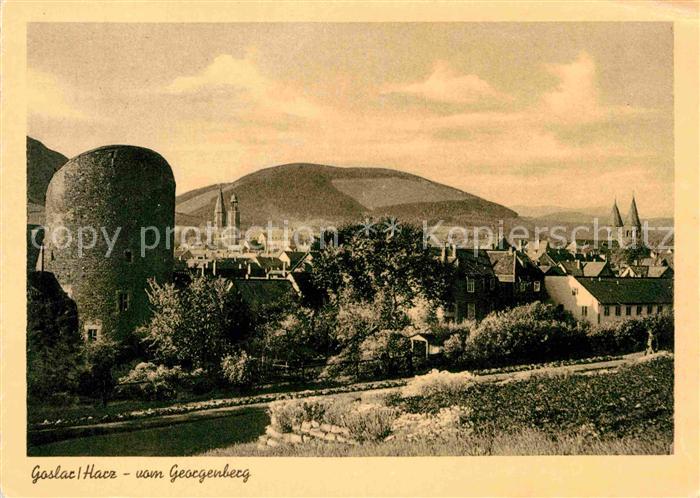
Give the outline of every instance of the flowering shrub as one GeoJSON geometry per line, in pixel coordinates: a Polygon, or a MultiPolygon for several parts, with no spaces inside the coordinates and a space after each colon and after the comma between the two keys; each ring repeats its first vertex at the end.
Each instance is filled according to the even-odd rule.
{"type": "Polygon", "coordinates": [[[120,384],[124,384],[122,393],[135,397],[150,400],[161,400],[172,399],[177,396],[178,387],[180,387],[188,376],[179,366],[169,368],[163,365],[157,365],[147,362],[143,362],[138,364],[126,375],[119,379],[120,384]]]}
{"type": "Polygon", "coordinates": [[[475,381],[475,377],[469,372],[452,373],[445,371],[433,370],[429,373],[421,376],[417,376],[408,382],[401,392],[402,397],[421,396],[429,396],[437,394],[443,394],[450,395],[458,393],[466,389],[475,381]]]}
{"type": "Polygon", "coordinates": [[[269,408],[271,422],[274,428],[281,432],[292,432],[294,426],[300,425],[304,422],[315,422],[335,425],[347,428],[352,436],[359,441],[373,441],[382,439],[390,433],[392,424],[398,413],[395,409],[377,404],[361,404],[351,398],[330,399],[314,398],[314,399],[282,401],[272,403],[269,408]]]}
{"type": "Polygon", "coordinates": [[[254,385],[257,371],[255,360],[244,351],[228,355],[224,357],[221,363],[222,374],[227,381],[232,385],[241,388],[249,388],[254,385]]]}
{"type": "Polygon", "coordinates": [[[351,408],[346,415],[343,425],[350,431],[351,436],[360,441],[376,441],[384,439],[391,433],[391,429],[394,422],[399,413],[396,409],[376,404],[363,404],[359,405],[347,405],[351,408]]]}

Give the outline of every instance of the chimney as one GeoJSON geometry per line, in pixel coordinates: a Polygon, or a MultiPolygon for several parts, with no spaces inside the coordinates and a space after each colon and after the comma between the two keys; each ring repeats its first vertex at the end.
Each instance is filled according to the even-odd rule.
{"type": "Polygon", "coordinates": [[[578,259],[576,261],[576,267],[579,269],[581,269],[582,266],[581,261],[582,260],[578,259]]]}
{"type": "Polygon", "coordinates": [[[457,249],[456,244],[452,244],[450,245],[451,251],[451,256],[452,258],[456,258],[457,249]]]}
{"type": "Polygon", "coordinates": [[[286,267],[286,262],[284,259],[282,262],[282,273],[283,277],[286,277],[287,272],[286,267]]]}
{"type": "Polygon", "coordinates": [[[446,251],[447,243],[446,243],[442,245],[441,250],[441,254],[440,259],[441,257],[441,262],[445,263],[447,260],[447,256],[446,251]]]}
{"type": "Polygon", "coordinates": [[[216,258],[215,260],[214,258],[212,265],[213,275],[216,276],[217,272],[216,258]]]}

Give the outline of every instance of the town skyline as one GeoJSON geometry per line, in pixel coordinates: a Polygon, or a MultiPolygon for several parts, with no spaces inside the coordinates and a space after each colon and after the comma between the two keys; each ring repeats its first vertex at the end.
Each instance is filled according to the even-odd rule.
{"type": "Polygon", "coordinates": [[[648,217],[673,216],[673,166],[672,29],[666,24],[599,25],[579,23],[563,27],[539,25],[445,23],[436,30],[434,25],[224,25],[31,25],[28,32],[29,134],[69,157],[107,143],[127,143],[157,149],[173,167],[179,194],[207,185],[230,182],[262,168],[293,162],[390,168],[415,174],[507,206],[558,206],[562,208],[611,205],[613,198],[626,205],[633,190],[648,217]],[[85,44],[85,52],[77,55],[70,47],[85,44]],[[176,30],[182,35],[178,42],[171,35],[176,30]]]}

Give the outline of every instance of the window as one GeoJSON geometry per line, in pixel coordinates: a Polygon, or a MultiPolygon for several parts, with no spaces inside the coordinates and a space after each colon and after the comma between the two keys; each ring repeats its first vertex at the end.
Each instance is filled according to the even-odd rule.
{"type": "Polygon", "coordinates": [[[95,342],[100,339],[101,331],[101,322],[89,322],[84,325],[84,334],[83,336],[85,341],[90,342],[95,342]]]}
{"type": "Polygon", "coordinates": [[[588,316],[588,307],[586,306],[582,306],[581,309],[581,315],[585,317],[588,316]]]}
{"type": "Polygon", "coordinates": [[[534,292],[540,292],[541,286],[541,282],[539,281],[535,281],[533,284],[533,288],[534,292]]]}
{"type": "Polygon", "coordinates": [[[632,306],[627,305],[625,309],[625,315],[627,316],[631,316],[632,312],[632,306]]]}
{"type": "Polygon", "coordinates": [[[119,291],[117,293],[117,312],[124,312],[128,310],[130,303],[129,295],[127,292],[119,291]]]}
{"type": "Polygon", "coordinates": [[[572,296],[576,296],[578,293],[578,288],[572,288],[571,291],[572,296]]]}
{"type": "Polygon", "coordinates": [[[126,262],[131,263],[133,262],[133,254],[131,250],[128,249],[124,251],[124,257],[126,262]]]}
{"type": "Polygon", "coordinates": [[[663,307],[662,305],[658,305],[657,308],[657,313],[662,313],[663,311],[663,307]]]}
{"type": "Polygon", "coordinates": [[[606,305],[605,307],[604,305],[604,315],[606,316],[610,316],[610,306],[606,305]]]}
{"type": "Polygon", "coordinates": [[[616,305],[615,308],[615,316],[621,316],[621,307],[620,305],[616,305]]]}
{"type": "Polygon", "coordinates": [[[467,278],[467,292],[470,293],[474,293],[475,291],[475,280],[467,278]]]}
{"type": "Polygon", "coordinates": [[[520,292],[526,292],[527,288],[527,282],[523,281],[521,281],[520,284],[520,292]]]}
{"type": "Polygon", "coordinates": [[[467,303],[467,318],[470,319],[474,319],[475,317],[475,303],[467,303]]]}
{"type": "Polygon", "coordinates": [[[647,314],[652,314],[652,305],[647,305],[646,310],[647,314]]]}
{"type": "Polygon", "coordinates": [[[636,314],[638,315],[642,315],[642,313],[643,307],[641,305],[637,305],[636,310],[636,314]]]}

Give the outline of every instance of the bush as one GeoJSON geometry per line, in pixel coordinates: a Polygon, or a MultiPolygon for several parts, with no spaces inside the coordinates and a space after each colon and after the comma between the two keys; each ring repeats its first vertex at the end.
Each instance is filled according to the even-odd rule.
{"type": "Polygon", "coordinates": [[[644,351],[650,346],[655,350],[662,349],[673,350],[674,344],[674,321],[672,313],[664,313],[644,317],[639,319],[633,319],[596,325],[589,330],[587,336],[590,350],[595,355],[607,354],[625,354],[635,352],[644,351]],[[651,337],[651,344],[648,343],[651,337]]]}
{"type": "Polygon", "coordinates": [[[335,425],[347,428],[350,432],[351,436],[360,441],[373,441],[382,439],[390,434],[392,425],[398,413],[396,409],[374,404],[360,404],[351,398],[312,398],[301,400],[282,401],[271,403],[269,409],[272,427],[281,432],[291,432],[294,426],[311,421],[335,425]]]}
{"type": "Polygon", "coordinates": [[[646,348],[649,333],[643,320],[637,320],[632,319],[619,322],[615,332],[615,339],[619,354],[623,354],[642,351],[646,348]]]}
{"type": "Polygon", "coordinates": [[[291,432],[294,425],[299,425],[303,422],[315,421],[322,424],[325,420],[325,415],[334,400],[319,398],[309,398],[301,400],[291,400],[277,401],[270,404],[269,411],[273,427],[282,432],[291,432]]]}
{"type": "Polygon", "coordinates": [[[351,436],[361,442],[382,440],[391,433],[392,426],[399,413],[396,409],[378,405],[359,405],[356,409],[349,411],[346,416],[344,425],[350,432],[351,436]]]}
{"type": "Polygon", "coordinates": [[[646,317],[643,320],[646,327],[651,333],[655,339],[657,348],[672,351],[674,350],[674,335],[675,331],[674,322],[674,316],[673,312],[667,312],[646,317]]]}
{"type": "Polygon", "coordinates": [[[399,332],[383,330],[366,338],[360,345],[361,356],[360,373],[362,377],[393,377],[408,373],[411,369],[411,345],[410,340],[399,332]]]}
{"type": "Polygon", "coordinates": [[[251,388],[255,383],[257,371],[257,362],[243,350],[237,353],[231,354],[224,357],[221,363],[222,373],[224,377],[231,385],[244,389],[251,388]]]}
{"type": "Polygon", "coordinates": [[[609,323],[605,323],[591,327],[587,333],[587,337],[590,351],[595,355],[615,354],[619,354],[619,348],[617,342],[617,334],[618,322],[611,322],[609,323]]]}
{"type": "Polygon", "coordinates": [[[452,373],[445,371],[432,370],[429,374],[414,377],[407,385],[402,388],[401,393],[402,397],[442,395],[453,395],[464,390],[476,381],[474,376],[468,372],[452,373]]]}
{"type": "Polygon", "coordinates": [[[586,326],[578,322],[568,313],[554,306],[536,302],[531,304],[492,314],[486,317],[467,341],[465,354],[467,361],[476,368],[487,368],[524,363],[536,363],[585,356],[587,347],[586,326]]]}
{"type": "Polygon", "coordinates": [[[184,385],[188,376],[179,366],[169,368],[163,365],[158,365],[148,362],[141,362],[134,367],[128,374],[119,379],[119,383],[123,385],[122,390],[122,394],[148,400],[165,400],[174,399],[178,393],[178,388],[184,385]]]}

